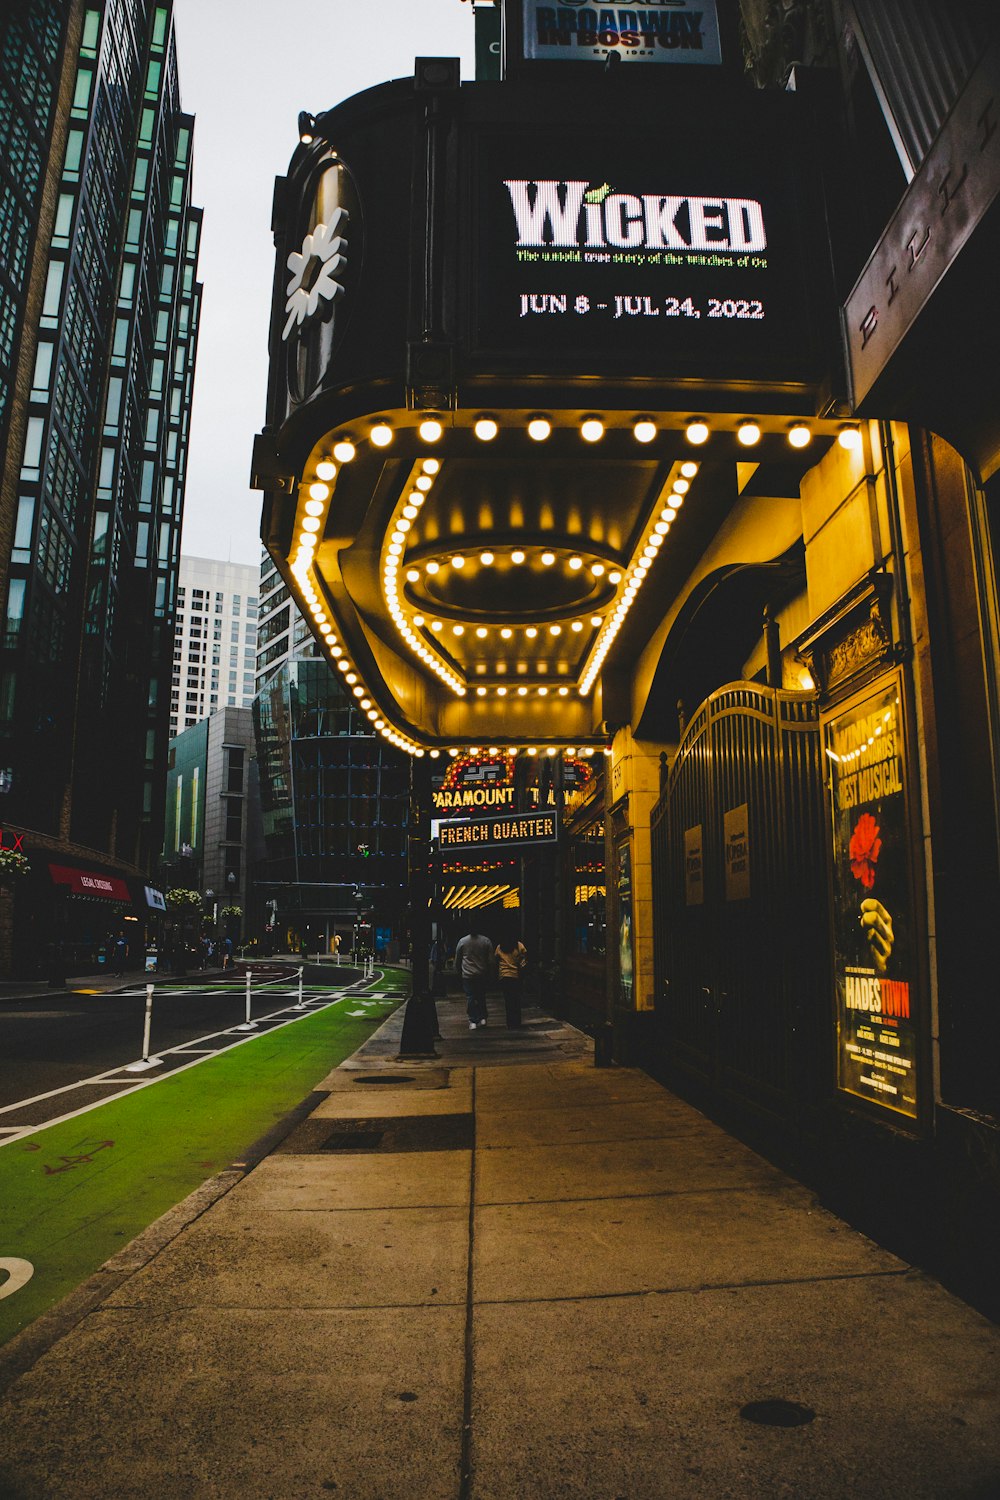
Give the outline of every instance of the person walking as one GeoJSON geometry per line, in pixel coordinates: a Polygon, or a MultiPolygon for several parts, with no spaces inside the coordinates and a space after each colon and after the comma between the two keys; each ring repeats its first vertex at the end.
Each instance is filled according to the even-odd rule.
{"type": "Polygon", "coordinates": [[[521,991],[522,975],[527,962],[527,950],[514,932],[509,931],[496,949],[495,954],[498,966],[499,983],[505,1006],[506,1024],[509,1029],[518,1029],[522,1026],[521,1011],[521,991]]]}
{"type": "Polygon", "coordinates": [[[460,974],[466,998],[470,1031],[486,1026],[488,1018],[486,995],[488,978],[492,969],[493,955],[493,946],[489,938],[472,928],[456,945],[455,956],[455,965],[460,974]]]}
{"type": "Polygon", "coordinates": [[[115,937],[113,948],[113,955],[114,973],[116,977],[123,977],[128,954],[128,945],[124,933],[120,933],[115,937]]]}

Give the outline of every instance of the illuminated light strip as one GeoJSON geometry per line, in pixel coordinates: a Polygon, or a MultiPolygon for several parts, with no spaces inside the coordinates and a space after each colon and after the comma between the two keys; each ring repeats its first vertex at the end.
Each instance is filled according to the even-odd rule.
{"type": "Polygon", "coordinates": [[[398,583],[405,552],[405,533],[409,531],[413,518],[404,515],[406,510],[419,510],[429,492],[436,471],[429,473],[422,460],[412,473],[404,494],[398,503],[388,533],[389,539],[400,534],[404,539],[398,543],[400,550],[396,555],[390,552],[391,540],[386,544],[381,562],[383,591],[389,614],[399,633],[413,654],[431,670],[457,697],[464,697],[467,691],[465,682],[455,674],[441,655],[433,650],[413,629],[401,602],[398,583]],[[417,475],[426,482],[421,490],[415,487],[417,475]]]}
{"type": "Polygon", "coordinates": [[[365,712],[378,733],[397,748],[420,759],[426,754],[424,748],[386,722],[374,708],[361,709],[360,704],[367,700],[363,675],[352,661],[334,631],[330,618],[332,611],[327,607],[315,569],[315,546],[303,541],[301,537],[310,536],[314,541],[324,530],[336,474],[335,470],[328,483],[301,484],[299,509],[303,517],[318,522],[317,531],[302,531],[300,517],[296,522],[300,541],[290,565],[291,572],[298,585],[300,612],[310,625],[314,635],[323,647],[330,665],[343,673],[344,677],[353,676],[361,680],[360,691],[357,683],[351,684],[359,710],[365,712]],[[317,515],[321,487],[328,490],[317,515]]]}
{"type": "MultiPolygon", "coordinates": [[[[633,602],[660,550],[667,531],[658,528],[659,517],[649,521],[645,531],[645,541],[641,540],[626,570],[616,595],[616,604],[612,613],[605,617],[604,623],[593,646],[591,655],[579,685],[579,692],[582,697],[589,693],[608,653],[627,616],[633,602]]],[[[669,484],[680,478],[680,465],[675,463],[667,480],[669,484]]],[[[657,508],[662,504],[663,490],[657,500],[657,508]]],[[[668,530],[670,522],[662,522],[668,530]]]]}

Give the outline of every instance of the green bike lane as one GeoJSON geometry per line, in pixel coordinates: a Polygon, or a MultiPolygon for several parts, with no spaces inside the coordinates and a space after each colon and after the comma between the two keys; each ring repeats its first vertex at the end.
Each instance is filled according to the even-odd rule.
{"type": "MultiPolygon", "coordinates": [[[[0,1258],[9,1274],[0,1286],[0,1345],[66,1296],[152,1223],[219,1172],[242,1160],[248,1149],[307,1099],[318,1081],[364,1043],[401,1000],[388,997],[362,1017],[347,1013],[368,992],[356,989],[342,1000],[333,1000],[340,987],[330,986],[331,1003],[93,1108],[20,1137],[0,1148],[0,1258]],[[20,1262],[30,1265],[31,1277],[18,1287],[20,1262]]],[[[408,984],[409,975],[388,969],[370,983],[374,993],[408,984]]]]}

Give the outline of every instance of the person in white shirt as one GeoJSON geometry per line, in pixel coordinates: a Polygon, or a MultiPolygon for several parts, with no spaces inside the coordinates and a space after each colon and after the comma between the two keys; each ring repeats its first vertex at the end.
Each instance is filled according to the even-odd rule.
{"type": "Polygon", "coordinates": [[[486,1026],[488,1017],[486,996],[487,984],[493,961],[493,946],[489,938],[472,929],[456,944],[455,965],[461,976],[464,991],[466,996],[470,1030],[486,1026]]]}

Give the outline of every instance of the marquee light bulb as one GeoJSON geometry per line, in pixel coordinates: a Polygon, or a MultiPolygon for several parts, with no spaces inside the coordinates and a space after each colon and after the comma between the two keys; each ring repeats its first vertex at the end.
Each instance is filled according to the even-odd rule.
{"type": "Polygon", "coordinates": [[[339,463],[347,463],[352,461],[356,455],[356,447],[350,439],[344,438],[335,443],[333,450],[334,456],[339,463]]]}
{"type": "Polygon", "coordinates": [[[370,430],[370,439],[374,446],[381,448],[387,447],[393,441],[393,429],[386,423],[376,423],[370,430]]]}
{"type": "Polygon", "coordinates": [[[571,570],[576,571],[582,567],[583,563],[582,557],[574,556],[568,560],[568,565],[571,570]]]}
{"type": "Polygon", "coordinates": [[[595,615],[590,618],[590,623],[593,628],[598,628],[602,622],[602,617],[595,615]]]}
{"type": "Polygon", "coordinates": [[[426,568],[427,573],[433,576],[439,572],[440,568],[440,564],[436,560],[427,561],[426,568]]]}
{"type": "Polygon", "coordinates": [[[507,694],[507,688],[501,685],[497,687],[496,692],[497,696],[501,698],[505,697],[507,694]]]}
{"type": "Polygon", "coordinates": [[[416,489],[424,494],[432,488],[433,482],[433,478],[425,474],[418,476],[415,482],[416,489]]]}
{"type": "Polygon", "coordinates": [[[462,554],[456,554],[449,560],[453,569],[460,570],[464,568],[466,559],[462,554]]]}
{"type": "Polygon", "coordinates": [[[482,697],[486,696],[487,689],[483,686],[478,686],[476,689],[477,696],[482,697]]]}
{"type": "Polygon", "coordinates": [[[657,435],[657,427],[651,419],[645,418],[639,418],[633,428],[634,436],[638,442],[645,444],[652,442],[657,435]]]}
{"type": "Polygon", "coordinates": [[[431,621],[431,629],[435,632],[440,632],[443,627],[442,622],[438,620],[431,621]]]}
{"type": "Polygon", "coordinates": [[[548,692],[548,688],[545,686],[539,686],[537,692],[538,690],[538,696],[543,697],[547,696],[548,692]]]}
{"type": "Polygon", "coordinates": [[[788,440],[791,446],[797,449],[801,449],[808,445],[811,440],[811,431],[805,424],[797,423],[790,428],[788,434],[788,440]]]}
{"type": "Polygon", "coordinates": [[[689,490],[690,486],[689,482],[684,478],[674,479],[672,486],[673,492],[678,495],[683,495],[689,490]]]}
{"type": "Polygon", "coordinates": [[[313,516],[306,516],[302,522],[303,530],[314,533],[318,532],[320,528],[320,520],[313,516]]]}
{"type": "Polygon", "coordinates": [[[405,518],[411,521],[416,518],[419,513],[418,507],[412,505],[408,505],[404,507],[402,514],[405,518]]]}
{"type": "Polygon", "coordinates": [[[686,461],[681,464],[680,471],[682,476],[688,479],[694,478],[698,471],[698,464],[692,461],[686,461]]]}
{"type": "Polygon", "coordinates": [[[323,460],[317,464],[316,469],[317,478],[322,481],[330,482],[335,478],[337,470],[335,464],[329,460],[323,460]]]}
{"type": "Polygon", "coordinates": [[[511,553],[511,562],[516,565],[524,564],[525,559],[525,553],[520,550],[516,550],[511,553]]]}
{"type": "Polygon", "coordinates": [[[860,451],[862,444],[862,436],[859,427],[852,424],[844,424],[838,431],[838,444],[847,451],[860,451]]]}
{"type": "Polygon", "coordinates": [[[413,583],[418,581],[420,577],[419,569],[411,568],[406,571],[406,577],[407,581],[413,583]]]}
{"type": "Polygon", "coordinates": [[[323,483],[317,482],[310,485],[308,491],[310,499],[318,501],[324,502],[330,497],[330,491],[329,486],[323,483]]]}
{"type": "Polygon", "coordinates": [[[583,626],[582,622],[577,620],[572,622],[571,628],[574,633],[582,632],[583,626]]]}
{"type": "Polygon", "coordinates": [[[324,505],[322,501],[315,499],[310,499],[305,502],[304,510],[308,516],[317,517],[322,515],[324,509],[324,505]]]}
{"type": "Polygon", "coordinates": [[[534,441],[539,442],[546,441],[551,434],[552,428],[551,422],[545,417],[534,417],[529,421],[527,429],[529,437],[534,441]]]}
{"type": "Polygon", "coordinates": [[[752,446],[759,442],[761,435],[761,429],[756,422],[746,421],[739,424],[737,431],[737,436],[740,443],[745,446],[752,446]]]}
{"type": "Polygon", "coordinates": [[[426,442],[437,442],[443,434],[444,429],[442,423],[435,418],[429,418],[422,421],[419,425],[418,431],[421,439],[426,442]]]}
{"type": "Polygon", "coordinates": [[[546,551],[541,554],[540,560],[544,566],[550,566],[554,564],[556,560],[555,554],[549,551],[546,551]]]}
{"type": "Polygon", "coordinates": [[[596,561],[591,567],[590,571],[594,577],[602,577],[605,572],[605,568],[603,564],[596,561]]]}
{"type": "Polygon", "coordinates": [[[396,530],[401,533],[405,533],[410,529],[411,521],[403,515],[396,521],[396,530]]]}
{"type": "Polygon", "coordinates": [[[497,423],[493,418],[481,417],[474,424],[474,434],[480,441],[487,442],[492,441],[498,434],[499,428],[497,423]]]}
{"type": "Polygon", "coordinates": [[[603,422],[598,417],[588,417],[582,422],[580,430],[582,438],[589,443],[597,443],[603,436],[605,431],[603,422]]]}
{"type": "Polygon", "coordinates": [[[707,423],[701,419],[695,419],[690,422],[686,429],[686,436],[689,442],[695,445],[701,445],[707,441],[710,430],[707,423]]]}
{"type": "Polygon", "coordinates": [[[317,544],[317,538],[308,531],[304,529],[300,534],[298,541],[299,547],[308,551],[315,548],[317,544]]]}
{"type": "Polygon", "coordinates": [[[526,628],[525,635],[530,639],[535,639],[538,634],[537,628],[530,626],[526,628]]]}
{"type": "Polygon", "coordinates": [[[487,629],[481,626],[476,628],[476,637],[483,640],[487,635],[487,629]]]}
{"type": "Polygon", "coordinates": [[[480,554],[480,561],[485,566],[489,566],[493,564],[494,560],[494,554],[489,551],[485,551],[480,554]]]}
{"type": "Polygon", "coordinates": [[[503,627],[500,632],[501,637],[506,640],[508,640],[512,637],[513,631],[508,627],[503,627]]]}

